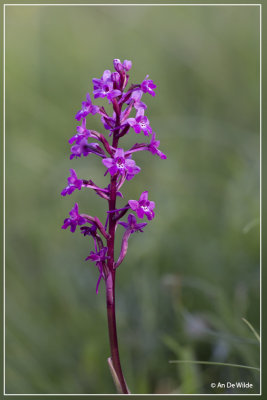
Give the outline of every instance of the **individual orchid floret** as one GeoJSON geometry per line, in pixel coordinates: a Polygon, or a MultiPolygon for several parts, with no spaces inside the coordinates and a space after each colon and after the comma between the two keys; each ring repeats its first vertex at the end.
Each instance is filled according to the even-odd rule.
{"type": "Polygon", "coordinates": [[[102,98],[107,97],[109,101],[118,96],[121,95],[121,91],[117,89],[114,89],[114,84],[111,77],[111,71],[109,70],[105,70],[101,79],[93,79],[94,89],[93,93],[95,98],[99,98],[100,97],[102,98]]]}
{"type": "Polygon", "coordinates": [[[157,87],[153,82],[153,80],[147,79],[149,76],[148,74],[145,79],[141,84],[141,89],[144,93],[148,93],[153,96],[155,96],[155,92],[152,90],[157,87]]]}
{"type": "Polygon", "coordinates": [[[99,270],[99,278],[97,282],[96,288],[96,292],[98,295],[98,290],[100,282],[102,278],[105,279],[104,270],[103,266],[108,258],[106,255],[108,249],[106,248],[108,247],[103,247],[99,252],[95,252],[91,251],[89,256],[85,259],[88,260],[89,260],[95,263],[99,270]]]}
{"type": "Polygon", "coordinates": [[[70,231],[74,233],[76,229],[77,225],[82,225],[86,223],[88,221],[80,215],[79,214],[78,205],[76,202],[72,210],[69,212],[70,218],[65,219],[63,224],[62,229],[67,229],[70,225],[70,231]]]}
{"type": "Polygon", "coordinates": [[[61,193],[62,196],[64,196],[72,194],[76,189],[81,190],[81,188],[83,185],[83,180],[77,179],[77,177],[76,173],[74,169],[70,169],[70,177],[68,177],[68,185],[66,188],[65,187],[61,193]]]}
{"type": "Polygon", "coordinates": [[[78,133],[71,138],[69,139],[69,143],[72,144],[75,142],[77,143],[75,144],[79,144],[81,140],[85,138],[86,140],[89,136],[90,137],[94,136],[92,135],[90,130],[86,129],[86,119],[85,117],[82,121],[82,125],[81,126],[77,126],[77,131],[78,133]]]}
{"type": "Polygon", "coordinates": [[[94,105],[92,105],[91,99],[89,93],[87,93],[86,98],[87,100],[83,102],[82,103],[82,109],[76,114],[75,118],[79,121],[83,118],[84,118],[89,114],[95,115],[99,111],[99,107],[94,105]]]}
{"type": "Polygon", "coordinates": [[[160,141],[156,140],[155,139],[155,133],[153,133],[152,136],[150,144],[147,146],[147,150],[151,152],[153,155],[157,155],[162,159],[166,159],[167,157],[164,153],[159,150],[158,151],[159,144],[160,146],[160,141]]]}
{"type": "Polygon", "coordinates": [[[95,154],[101,157],[105,157],[106,155],[104,151],[100,146],[98,143],[92,143],[88,144],[86,137],[77,144],[71,147],[71,152],[70,159],[73,159],[74,157],[79,158],[82,154],[85,158],[89,153],[91,153],[95,154]]]}
{"type": "Polygon", "coordinates": [[[153,132],[151,127],[150,126],[148,118],[145,116],[144,115],[144,111],[143,109],[139,109],[136,115],[136,118],[129,118],[127,119],[127,123],[132,127],[137,134],[139,134],[142,130],[145,136],[149,136],[153,132]]]}
{"type": "Polygon", "coordinates": [[[146,214],[146,216],[148,220],[152,220],[154,218],[155,214],[153,210],[155,206],[155,205],[154,201],[149,201],[148,198],[148,191],[146,191],[141,194],[139,201],[135,200],[129,200],[128,204],[132,210],[136,212],[137,216],[142,219],[146,214]]]}
{"type": "Polygon", "coordinates": [[[118,148],[115,153],[113,158],[106,158],[102,160],[102,162],[108,170],[109,172],[112,176],[118,173],[118,174],[122,175],[126,175],[126,179],[129,180],[133,178],[135,174],[139,173],[141,169],[137,166],[136,167],[135,161],[130,158],[126,158],[124,155],[124,150],[120,148],[118,148]]]}
{"type": "Polygon", "coordinates": [[[141,232],[143,232],[143,228],[148,224],[146,223],[137,223],[136,218],[134,215],[135,214],[129,214],[128,217],[128,223],[126,222],[119,222],[119,224],[123,226],[126,230],[129,230],[131,234],[138,231],[141,232]]]}
{"type": "Polygon", "coordinates": [[[81,233],[85,236],[95,236],[97,231],[97,225],[94,223],[92,223],[92,226],[88,227],[89,226],[84,226],[80,228],[81,233]]]}

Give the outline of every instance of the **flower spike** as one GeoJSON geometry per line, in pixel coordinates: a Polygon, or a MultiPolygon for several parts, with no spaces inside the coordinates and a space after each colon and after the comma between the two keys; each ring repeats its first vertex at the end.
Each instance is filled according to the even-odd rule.
{"type": "MultiPolygon", "coordinates": [[[[119,267],[124,260],[127,253],[129,239],[131,235],[137,232],[141,232],[155,216],[155,202],[148,200],[148,190],[142,192],[139,200],[126,200],[123,206],[117,204],[123,196],[121,191],[124,184],[128,184],[142,170],[136,164],[134,157],[136,152],[145,151],[158,156],[162,159],[166,159],[166,155],[159,150],[160,142],[153,131],[147,116],[147,106],[143,101],[143,95],[147,93],[154,97],[156,85],[147,75],[141,83],[128,85],[129,79],[129,72],[132,68],[132,62],[126,59],[122,62],[117,57],[113,62],[114,71],[105,69],[100,79],[96,78],[92,79],[93,87],[93,97],[99,101],[105,101],[112,110],[110,114],[103,105],[98,106],[93,104],[89,93],[86,94],[86,100],[82,102],[81,109],[76,113],[75,119],[81,123],[76,129],[76,134],[69,139],[70,149],[70,158],[75,163],[83,158],[84,166],[90,161],[90,157],[97,156],[106,169],[104,176],[109,178],[109,182],[101,187],[94,183],[95,179],[79,179],[75,169],[70,169],[67,186],[61,192],[62,196],[70,195],[81,188],[92,189],[101,199],[108,202],[105,211],[105,221],[104,226],[98,217],[80,213],[78,203],[76,203],[69,213],[69,217],[64,220],[62,229],[70,228],[71,233],[75,232],[78,226],[84,238],[92,243],[92,249],[85,259],[94,263],[98,270],[98,276],[96,286],[96,293],[98,293],[100,283],[103,279],[105,285],[111,354],[109,358],[119,392],[126,394],[130,393],[121,369],[116,328],[115,301],[115,277],[119,267]],[[135,143],[131,148],[127,149],[120,143],[126,135],[132,135],[133,141],[140,132],[149,139],[147,143],[135,143]],[[117,229],[119,225],[123,227],[124,231],[121,243],[121,251],[116,262],[114,258],[114,249],[117,229]],[[92,116],[98,116],[103,127],[103,132],[87,128],[87,119],[92,116]],[[148,222],[138,221],[137,217],[141,219],[147,218],[148,222]],[[127,219],[123,220],[129,210],[130,212],[127,219]]],[[[93,173],[95,166],[91,165],[89,172],[93,173]]]]}

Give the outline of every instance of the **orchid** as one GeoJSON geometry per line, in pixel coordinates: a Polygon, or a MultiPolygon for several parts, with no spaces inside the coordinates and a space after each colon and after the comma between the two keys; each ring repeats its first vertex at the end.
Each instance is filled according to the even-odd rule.
{"type": "Polygon", "coordinates": [[[146,223],[137,223],[136,218],[133,214],[129,214],[128,217],[128,223],[124,222],[119,222],[119,224],[123,226],[126,230],[130,231],[130,233],[133,233],[139,231],[139,232],[143,232],[143,228],[148,224],[146,223]]]}
{"type": "Polygon", "coordinates": [[[87,190],[91,189],[103,200],[107,201],[108,208],[104,216],[104,223],[97,217],[79,212],[78,202],[76,203],[69,213],[69,217],[65,219],[62,228],[66,230],[69,226],[72,233],[76,231],[77,225],[86,240],[94,241],[86,260],[94,263],[98,270],[99,274],[96,286],[96,293],[98,293],[101,280],[104,282],[106,291],[107,311],[111,356],[108,360],[112,370],[114,380],[120,393],[130,393],[121,368],[116,329],[115,298],[115,277],[119,267],[127,255],[129,237],[136,232],[143,232],[148,223],[141,220],[146,217],[149,222],[155,217],[155,202],[148,199],[148,191],[146,190],[141,193],[139,200],[126,200],[126,205],[117,207],[117,201],[122,201],[123,196],[121,189],[125,183],[132,180],[141,170],[134,160],[134,153],[138,151],[146,151],[161,158],[166,160],[166,155],[159,150],[160,141],[156,140],[156,136],[145,113],[147,106],[142,100],[143,95],[147,93],[155,97],[156,84],[147,76],[141,84],[133,84],[127,89],[132,62],[126,59],[122,62],[118,59],[114,59],[113,64],[115,71],[105,70],[100,79],[93,78],[93,93],[94,99],[107,99],[113,109],[110,114],[103,108],[93,104],[89,93],[86,94],[86,101],[82,101],[82,107],[75,116],[76,120],[81,121],[81,125],[76,127],[77,133],[68,140],[71,146],[70,160],[96,155],[101,158],[100,168],[105,166],[104,177],[109,173],[109,183],[102,188],[91,179],[78,179],[75,169],[70,169],[70,175],[67,180],[68,184],[61,192],[62,196],[70,195],[76,190],[87,190]],[[136,143],[128,150],[118,143],[127,134],[131,135],[131,127],[138,134],[143,132],[145,137],[151,137],[150,143],[136,143]],[[103,128],[103,133],[86,128],[88,114],[99,115],[103,128]],[[114,250],[116,235],[116,229],[124,229],[121,241],[121,250],[116,261],[114,254],[114,250]],[[129,210],[135,213],[129,213],[127,220],[122,220],[129,210]],[[131,115],[135,111],[135,116],[131,115]]]}
{"type": "Polygon", "coordinates": [[[91,99],[89,93],[87,93],[86,98],[87,100],[84,102],[82,102],[82,109],[76,114],[75,118],[79,121],[83,118],[84,118],[89,114],[95,115],[99,110],[99,107],[97,106],[92,105],[91,99]]]}
{"type": "Polygon", "coordinates": [[[127,120],[128,124],[132,127],[137,134],[139,134],[142,130],[145,136],[149,136],[153,132],[151,127],[150,126],[148,118],[145,115],[144,117],[144,112],[142,108],[138,110],[138,111],[135,118],[128,118],[127,120]]]}
{"type": "Polygon", "coordinates": [[[74,192],[73,191],[77,189],[80,190],[83,185],[83,180],[77,179],[77,177],[76,173],[74,169],[70,169],[70,176],[68,179],[68,185],[61,193],[62,196],[64,196],[67,194],[69,195],[74,192]]]}
{"type": "Polygon", "coordinates": [[[153,96],[155,96],[155,93],[153,89],[155,89],[157,87],[154,83],[153,80],[148,80],[149,75],[147,75],[145,79],[141,84],[141,89],[144,93],[148,93],[153,96]]]}
{"type": "Polygon", "coordinates": [[[82,139],[86,139],[93,136],[90,131],[91,130],[86,129],[86,118],[83,118],[81,126],[77,126],[76,130],[77,130],[78,133],[71,138],[69,139],[69,143],[71,144],[75,142],[77,143],[75,144],[79,144],[82,139]]]}
{"type": "Polygon", "coordinates": [[[77,225],[82,225],[86,223],[86,219],[84,218],[79,214],[78,205],[76,202],[75,204],[71,211],[69,212],[70,218],[65,219],[63,224],[62,229],[67,229],[70,225],[70,231],[74,233],[76,229],[77,225]]]}
{"type": "Polygon", "coordinates": [[[125,158],[123,149],[119,148],[117,148],[115,153],[113,157],[114,158],[106,158],[102,160],[102,163],[107,167],[109,172],[112,176],[116,174],[125,175],[127,180],[128,180],[132,179],[135,174],[139,173],[141,169],[137,166],[136,167],[135,161],[130,158],[125,158]]]}
{"type": "Polygon", "coordinates": [[[155,214],[153,210],[155,206],[155,205],[154,201],[149,201],[148,198],[148,192],[146,191],[141,194],[139,201],[135,200],[129,200],[128,204],[132,210],[136,212],[137,216],[142,219],[145,215],[146,216],[148,220],[152,220],[155,216],[155,214]]]}

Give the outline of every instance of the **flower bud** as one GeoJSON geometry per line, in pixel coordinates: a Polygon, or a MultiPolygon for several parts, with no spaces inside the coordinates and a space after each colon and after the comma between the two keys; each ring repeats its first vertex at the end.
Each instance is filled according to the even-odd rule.
{"type": "Polygon", "coordinates": [[[120,60],[118,59],[114,59],[113,62],[114,67],[117,72],[119,72],[123,71],[123,65],[122,65],[120,60]]]}
{"type": "Polygon", "coordinates": [[[132,62],[128,60],[124,60],[123,64],[123,68],[127,71],[129,71],[132,67],[132,62]]]}
{"type": "Polygon", "coordinates": [[[111,78],[114,83],[118,83],[119,85],[120,80],[120,76],[118,72],[114,72],[111,74],[111,78]]]}

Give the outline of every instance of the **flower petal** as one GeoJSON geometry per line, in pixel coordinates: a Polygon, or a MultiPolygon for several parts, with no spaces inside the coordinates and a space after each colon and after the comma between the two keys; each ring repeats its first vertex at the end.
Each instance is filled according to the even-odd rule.
{"type": "Polygon", "coordinates": [[[136,211],[139,206],[139,202],[136,200],[129,200],[128,205],[129,203],[130,208],[134,211],[136,211]]]}
{"type": "Polygon", "coordinates": [[[143,201],[147,201],[148,199],[148,191],[144,191],[144,193],[143,191],[140,197],[139,202],[143,201]]]}

